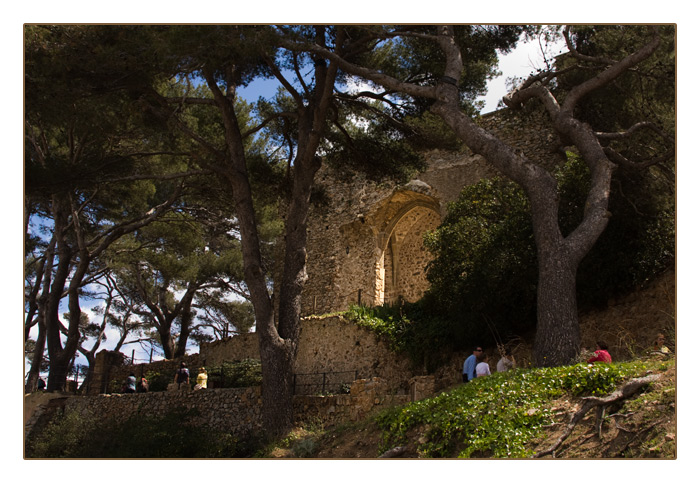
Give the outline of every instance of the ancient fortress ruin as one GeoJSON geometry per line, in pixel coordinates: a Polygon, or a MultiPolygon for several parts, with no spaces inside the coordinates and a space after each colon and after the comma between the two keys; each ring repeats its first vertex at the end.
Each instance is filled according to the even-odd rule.
{"type": "MultiPolygon", "coordinates": [[[[483,158],[466,150],[458,151],[429,151],[424,153],[427,169],[403,185],[373,182],[360,173],[339,179],[332,169],[323,168],[316,179],[320,202],[313,203],[310,215],[307,266],[308,279],[302,297],[301,331],[295,369],[295,374],[319,374],[340,373],[353,374],[357,380],[378,377],[384,379],[390,391],[409,394],[411,377],[422,375],[421,369],[413,367],[408,358],[390,351],[387,343],[366,329],[333,314],[347,310],[352,303],[373,306],[404,300],[410,302],[420,299],[428,287],[425,270],[431,256],[423,244],[423,234],[438,227],[447,210],[448,203],[456,200],[464,187],[497,173],[483,158]]],[[[550,167],[562,160],[556,152],[556,139],[541,111],[513,114],[507,111],[500,111],[479,119],[484,126],[534,159],[550,167]]],[[[248,333],[204,344],[189,366],[200,365],[215,366],[224,362],[259,358],[257,334],[248,333]]],[[[125,377],[127,368],[106,371],[100,368],[95,371],[103,380],[92,385],[94,389],[107,387],[106,379],[125,377]]],[[[444,386],[459,376],[456,372],[445,376],[444,386]]]]}
{"type": "MultiPolygon", "coordinates": [[[[455,201],[463,188],[498,173],[482,157],[465,150],[456,152],[432,150],[424,153],[428,168],[409,182],[401,186],[371,182],[360,174],[338,183],[330,170],[321,171],[316,181],[327,203],[314,205],[310,218],[307,272],[310,276],[304,291],[302,306],[303,315],[328,313],[347,309],[350,304],[359,302],[371,306],[403,300],[413,302],[421,298],[428,286],[424,270],[431,256],[423,244],[423,235],[438,226],[445,215],[448,203],[455,201]]],[[[540,111],[516,116],[506,111],[499,111],[481,118],[480,123],[531,158],[549,167],[561,161],[561,156],[556,153],[556,138],[540,111]]]]}
{"type": "MultiPolygon", "coordinates": [[[[359,174],[338,181],[331,169],[323,169],[316,178],[322,201],[313,205],[310,215],[307,270],[309,277],[303,293],[301,331],[294,374],[325,384],[337,376],[350,390],[342,394],[299,391],[293,400],[296,420],[315,418],[331,424],[360,418],[376,409],[419,399],[461,380],[460,367],[465,354],[453,354],[451,363],[429,376],[403,356],[391,351],[385,340],[336,314],[357,302],[371,306],[419,299],[428,287],[425,270],[431,254],[423,247],[423,234],[437,227],[446,213],[448,203],[456,200],[463,187],[498,174],[483,158],[467,151],[425,151],[427,169],[406,184],[376,183],[359,174]]],[[[144,410],[155,416],[179,405],[199,408],[203,424],[214,422],[238,435],[250,434],[260,428],[260,388],[211,388],[204,391],[171,391],[140,394],[109,394],[132,372],[140,375],[150,371],[173,375],[180,360],[164,360],[150,364],[124,365],[122,354],[105,351],[99,353],[87,397],[69,397],[59,394],[29,396],[59,398],[48,402],[25,399],[25,423],[28,433],[44,411],[55,405],[73,409],[83,417],[95,416],[123,418],[144,410]]],[[[649,290],[612,303],[606,312],[581,316],[582,338],[590,332],[614,342],[611,350],[620,350],[634,338],[644,346],[652,343],[643,337],[651,337],[661,328],[675,326],[675,275],[670,271],[649,290]],[[632,316],[637,322],[633,335],[625,325],[632,316]]],[[[550,130],[541,110],[515,114],[503,110],[479,119],[482,125],[545,166],[551,167],[563,160],[557,152],[556,135],[550,130]]],[[[225,362],[259,358],[257,334],[248,333],[201,345],[198,353],[186,357],[189,367],[215,367],[225,362]]],[[[521,363],[525,362],[525,354],[516,356],[521,363]]]]}

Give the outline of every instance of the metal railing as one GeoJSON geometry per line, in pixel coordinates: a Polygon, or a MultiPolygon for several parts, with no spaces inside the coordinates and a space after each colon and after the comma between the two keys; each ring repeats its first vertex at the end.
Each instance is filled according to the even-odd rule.
{"type": "Polygon", "coordinates": [[[351,384],[358,378],[358,371],[340,371],[338,372],[330,372],[302,373],[294,374],[294,395],[339,394],[348,393],[351,384]]]}

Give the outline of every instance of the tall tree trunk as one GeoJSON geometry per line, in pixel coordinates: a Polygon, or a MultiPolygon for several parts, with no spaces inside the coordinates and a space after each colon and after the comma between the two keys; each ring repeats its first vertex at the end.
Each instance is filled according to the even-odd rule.
{"type": "Polygon", "coordinates": [[[41,313],[37,319],[38,333],[37,334],[32,361],[28,375],[26,386],[26,391],[31,392],[37,390],[38,381],[44,356],[44,352],[46,345],[46,330],[42,315],[41,313]]]}
{"type": "Polygon", "coordinates": [[[267,437],[272,438],[283,435],[290,429],[294,419],[293,409],[294,377],[293,371],[296,353],[291,340],[275,336],[268,331],[261,331],[259,335],[259,343],[263,373],[261,388],[261,395],[263,403],[262,410],[263,427],[267,437]]]}
{"type": "MultiPolygon", "coordinates": [[[[249,288],[256,317],[256,329],[259,339],[263,377],[262,390],[263,407],[262,411],[263,425],[267,436],[274,437],[288,431],[293,426],[293,374],[300,329],[301,293],[307,278],[306,269],[307,223],[311,189],[315,175],[322,163],[316,155],[322,137],[331,103],[338,66],[333,61],[329,67],[324,60],[315,61],[315,85],[310,99],[304,98],[286,81],[274,64],[270,66],[294,99],[299,123],[296,155],[293,165],[292,191],[285,221],[285,249],[283,273],[279,293],[279,319],[276,327],[272,299],[269,294],[260,251],[260,243],[250,182],[247,171],[245,149],[234,107],[236,85],[232,68],[228,73],[226,93],[221,92],[211,69],[205,68],[203,72],[218,107],[221,111],[228,154],[222,166],[218,168],[231,184],[236,215],[239,221],[246,284],[249,288]]],[[[325,44],[325,27],[316,25],[316,42],[325,44]]],[[[341,30],[335,42],[342,46],[344,36],[341,30]]]]}
{"type": "Polygon", "coordinates": [[[46,327],[46,339],[50,365],[47,386],[47,391],[60,391],[64,389],[67,375],[69,361],[71,356],[65,354],[61,337],[60,304],[64,294],[65,284],[69,276],[70,266],[73,253],[65,238],[68,227],[69,209],[68,202],[59,195],[55,195],[52,200],[52,206],[54,222],[54,234],[56,242],[58,261],[47,299],[44,315],[46,327]]]}
{"type": "Polygon", "coordinates": [[[537,328],[534,347],[535,365],[548,367],[564,365],[572,363],[578,355],[580,350],[580,339],[576,295],[576,264],[572,264],[569,258],[561,252],[549,252],[539,257],[539,276],[537,294],[537,328]]]}
{"type": "Polygon", "coordinates": [[[199,285],[196,283],[191,283],[188,287],[187,291],[178,305],[180,322],[180,331],[175,356],[177,358],[184,357],[186,354],[186,347],[192,328],[192,322],[194,315],[192,311],[192,301],[199,285]]]}
{"type": "Polygon", "coordinates": [[[162,319],[162,321],[157,324],[157,331],[159,335],[161,341],[161,345],[163,350],[163,355],[165,359],[172,359],[176,357],[175,352],[175,347],[170,329],[172,322],[162,319]]]}

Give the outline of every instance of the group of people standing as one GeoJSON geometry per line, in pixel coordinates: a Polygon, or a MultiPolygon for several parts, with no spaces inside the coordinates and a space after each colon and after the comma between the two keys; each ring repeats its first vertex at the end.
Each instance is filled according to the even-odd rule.
{"type": "MultiPolygon", "coordinates": [[[[463,365],[462,378],[463,382],[469,382],[475,378],[484,376],[491,375],[490,367],[488,363],[488,356],[481,346],[475,346],[470,356],[466,358],[463,365]]],[[[502,355],[497,364],[496,368],[498,372],[504,372],[515,367],[515,360],[509,349],[504,349],[502,355]]]]}
{"type": "MultiPolygon", "coordinates": [[[[465,383],[479,377],[491,375],[488,357],[481,346],[475,346],[472,353],[464,362],[462,373],[462,379],[465,383]]],[[[613,361],[608,351],[608,347],[606,343],[600,341],[596,343],[596,349],[591,357],[586,362],[593,363],[599,362],[608,363],[613,361]]],[[[503,347],[500,351],[502,356],[497,363],[497,372],[503,372],[512,369],[516,366],[516,362],[510,350],[503,347]]],[[[655,347],[659,346],[658,351],[668,350],[664,345],[663,335],[659,334],[655,347]]]]}
{"type": "MultiPolygon", "coordinates": [[[[183,386],[189,388],[190,378],[189,370],[185,362],[181,362],[180,368],[178,370],[175,375],[174,382],[178,384],[178,389],[182,388],[183,386]]],[[[193,390],[207,389],[208,375],[205,367],[201,367],[197,376],[196,383],[193,390]]]]}
{"type": "MultiPolygon", "coordinates": [[[[148,392],[149,388],[148,380],[142,375],[138,383],[135,374],[131,372],[126,379],[122,391],[124,393],[137,393],[148,392]]],[[[190,380],[190,374],[186,362],[181,362],[180,366],[176,372],[174,379],[178,389],[185,388],[189,388],[190,380]]],[[[195,390],[206,389],[207,387],[208,376],[205,368],[201,367],[197,376],[196,383],[194,387],[195,390]]]]}

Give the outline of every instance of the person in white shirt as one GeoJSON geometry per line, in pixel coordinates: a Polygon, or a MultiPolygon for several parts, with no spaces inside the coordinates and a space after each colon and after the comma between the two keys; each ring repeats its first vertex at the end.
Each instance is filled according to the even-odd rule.
{"type": "Polygon", "coordinates": [[[483,352],[477,357],[478,363],[476,367],[476,376],[479,377],[491,375],[490,368],[488,364],[488,356],[483,352]]]}

